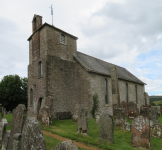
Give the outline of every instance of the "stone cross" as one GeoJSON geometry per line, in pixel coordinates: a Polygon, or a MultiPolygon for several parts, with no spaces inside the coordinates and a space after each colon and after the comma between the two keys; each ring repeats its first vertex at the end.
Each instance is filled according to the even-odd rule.
{"type": "Polygon", "coordinates": [[[146,148],[150,149],[151,148],[150,143],[150,126],[149,119],[146,118],[142,116],[138,116],[137,119],[136,117],[132,123],[132,125],[131,132],[132,130],[131,142],[131,146],[134,147],[139,147],[146,148]]]}
{"type": "Polygon", "coordinates": [[[23,126],[25,122],[26,118],[26,109],[25,105],[21,104],[19,104],[13,111],[12,113],[13,117],[11,128],[11,131],[9,141],[8,150],[13,150],[14,135],[17,133],[22,133],[23,126]]]}
{"type": "Polygon", "coordinates": [[[44,139],[41,127],[39,123],[35,117],[29,117],[25,122],[22,133],[21,144],[21,149],[24,150],[46,150],[45,140],[44,139]]]}
{"type": "Polygon", "coordinates": [[[87,110],[86,110],[82,107],[81,106],[78,112],[78,120],[77,124],[78,126],[77,133],[80,133],[85,135],[89,135],[88,125],[87,110]]]}
{"type": "Polygon", "coordinates": [[[125,124],[126,118],[125,109],[121,108],[118,108],[114,109],[114,114],[113,112],[114,117],[114,121],[117,127],[118,126],[123,126],[124,122],[125,124]]]}
{"type": "Polygon", "coordinates": [[[113,118],[108,114],[102,114],[101,118],[100,116],[99,125],[99,139],[102,140],[109,142],[114,143],[114,125],[113,118]]]}

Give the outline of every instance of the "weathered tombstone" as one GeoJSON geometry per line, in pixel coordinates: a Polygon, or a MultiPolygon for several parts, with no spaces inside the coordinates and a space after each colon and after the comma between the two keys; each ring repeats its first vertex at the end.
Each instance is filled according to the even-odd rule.
{"type": "Polygon", "coordinates": [[[2,142],[2,150],[8,150],[9,140],[10,135],[10,131],[5,131],[2,142]]]}
{"type": "Polygon", "coordinates": [[[72,118],[73,118],[73,122],[76,123],[77,123],[78,117],[78,115],[74,114],[72,118]]]}
{"type": "Polygon", "coordinates": [[[114,122],[116,126],[123,126],[124,122],[125,124],[126,118],[125,109],[121,108],[117,108],[115,109],[114,110],[114,115],[113,113],[114,117],[114,122]]]}
{"type": "Polygon", "coordinates": [[[123,101],[120,103],[120,107],[125,109],[126,117],[127,115],[127,103],[123,101]]]}
{"type": "Polygon", "coordinates": [[[147,118],[147,120],[148,118],[150,122],[150,126],[154,125],[153,124],[153,120],[151,118],[151,114],[150,116],[151,112],[151,108],[147,107],[143,107],[142,111],[141,109],[140,115],[147,118]]]}
{"type": "Polygon", "coordinates": [[[4,107],[2,107],[1,118],[3,118],[4,114],[4,107]]]}
{"type": "Polygon", "coordinates": [[[95,121],[98,125],[99,121],[101,115],[98,113],[95,115],[95,121]]]}
{"type": "Polygon", "coordinates": [[[13,149],[14,150],[21,150],[21,133],[16,133],[14,136],[13,149]]]}
{"type": "Polygon", "coordinates": [[[64,141],[58,144],[57,145],[54,150],[78,150],[77,146],[71,141],[73,140],[66,140],[68,141],[64,141]]]}
{"type": "Polygon", "coordinates": [[[99,124],[99,139],[102,140],[109,142],[114,143],[114,125],[113,118],[108,114],[104,114],[100,117],[99,124]]]}
{"type": "Polygon", "coordinates": [[[81,107],[78,112],[78,120],[77,124],[78,126],[77,133],[80,133],[85,135],[89,135],[88,124],[88,120],[87,115],[88,115],[86,110],[82,107],[81,107]]]}
{"type": "Polygon", "coordinates": [[[1,125],[1,134],[0,138],[2,141],[3,137],[3,133],[4,134],[6,129],[5,128],[5,123],[7,126],[7,120],[4,118],[2,118],[1,125]]]}
{"type": "Polygon", "coordinates": [[[3,114],[6,115],[6,108],[3,109],[3,114]]]}
{"type": "Polygon", "coordinates": [[[26,109],[25,105],[21,104],[19,104],[13,111],[12,116],[13,114],[13,118],[11,127],[11,131],[9,141],[8,150],[13,150],[13,146],[14,136],[16,133],[21,133],[22,131],[22,129],[26,119],[26,109]]]}
{"type": "Polygon", "coordinates": [[[131,146],[134,147],[139,147],[146,148],[150,149],[151,148],[150,143],[150,128],[149,119],[146,118],[142,116],[138,116],[137,119],[136,117],[132,123],[131,132],[132,130],[131,142],[131,146]]]}
{"type": "Polygon", "coordinates": [[[162,140],[162,124],[157,123],[155,124],[151,127],[151,130],[150,135],[154,137],[161,138],[162,140]]]}
{"type": "Polygon", "coordinates": [[[131,124],[130,124],[126,122],[126,123],[123,124],[123,129],[129,131],[131,131],[131,124]]]}
{"type": "Polygon", "coordinates": [[[24,150],[46,150],[45,140],[44,139],[41,127],[39,124],[39,123],[35,117],[29,117],[25,122],[24,126],[23,127],[21,142],[21,149],[24,150]]]}
{"type": "Polygon", "coordinates": [[[112,92],[112,100],[113,104],[117,104],[119,107],[120,103],[120,99],[118,98],[120,98],[119,93],[118,83],[118,79],[117,74],[116,67],[117,66],[113,65],[111,67],[111,78],[112,92]]]}
{"type": "Polygon", "coordinates": [[[38,120],[42,122],[42,124],[48,126],[52,121],[51,122],[51,117],[50,108],[46,106],[43,106],[39,112],[38,119],[38,120]]]}
{"type": "Polygon", "coordinates": [[[133,119],[137,117],[137,104],[134,103],[134,102],[130,102],[127,104],[128,118],[133,119]]]}
{"type": "Polygon", "coordinates": [[[150,114],[150,120],[152,120],[154,122],[159,122],[158,119],[158,109],[155,107],[152,108],[151,106],[150,111],[151,109],[150,114]]]}

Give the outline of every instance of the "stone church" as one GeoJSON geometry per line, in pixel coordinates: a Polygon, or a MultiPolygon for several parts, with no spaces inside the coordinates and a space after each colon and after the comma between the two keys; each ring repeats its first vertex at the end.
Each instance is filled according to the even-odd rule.
{"type": "Polygon", "coordinates": [[[91,112],[93,105],[93,96],[96,91],[99,98],[99,105],[98,112],[102,113],[104,112],[113,115],[113,105],[116,104],[120,105],[121,102],[134,102],[139,109],[141,105],[147,104],[144,97],[145,89],[145,83],[140,80],[126,69],[93,57],[77,51],[77,37],[66,32],[58,28],[47,23],[42,24],[42,17],[38,15],[34,15],[32,22],[32,35],[28,38],[29,44],[29,54],[28,77],[28,116],[37,116],[42,106],[46,106],[50,107],[52,119],[57,118],[57,112],[71,112],[72,115],[76,113],[80,105],[88,110],[88,116],[91,117],[91,112]]]}

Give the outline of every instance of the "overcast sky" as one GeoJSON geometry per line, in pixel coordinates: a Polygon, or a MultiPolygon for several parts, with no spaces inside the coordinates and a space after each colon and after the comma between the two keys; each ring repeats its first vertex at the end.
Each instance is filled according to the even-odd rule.
{"type": "Polygon", "coordinates": [[[145,87],[146,92],[150,95],[162,95],[162,0],[86,0],[0,0],[0,80],[6,75],[17,74],[22,77],[27,77],[27,67],[29,63],[29,44],[27,39],[32,33],[32,19],[35,13],[43,17],[43,23],[48,22],[50,25],[52,22],[51,12],[49,7],[53,3],[53,14],[54,26],[55,26],[73,35],[78,37],[77,46],[77,50],[84,53],[115,64],[125,68],[147,84],[145,87]]]}

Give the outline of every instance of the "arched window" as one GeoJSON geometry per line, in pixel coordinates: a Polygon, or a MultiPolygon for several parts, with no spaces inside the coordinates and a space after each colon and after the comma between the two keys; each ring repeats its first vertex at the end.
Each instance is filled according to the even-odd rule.
{"type": "Polygon", "coordinates": [[[126,82],[126,100],[128,104],[128,84],[126,82]]]}
{"type": "Polygon", "coordinates": [[[105,104],[108,104],[108,92],[107,83],[107,79],[105,79],[105,104]]]}
{"type": "Polygon", "coordinates": [[[42,61],[40,61],[39,64],[39,75],[41,78],[43,74],[42,69],[42,61]]]}
{"type": "Polygon", "coordinates": [[[135,85],[135,89],[136,97],[136,104],[138,104],[138,100],[137,89],[137,85],[135,85]]]}
{"type": "Polygon", "coordinates": [[[32,107],[33,103],[33,90],[31,88],[30,93],[30,104],[32,107]]]}

